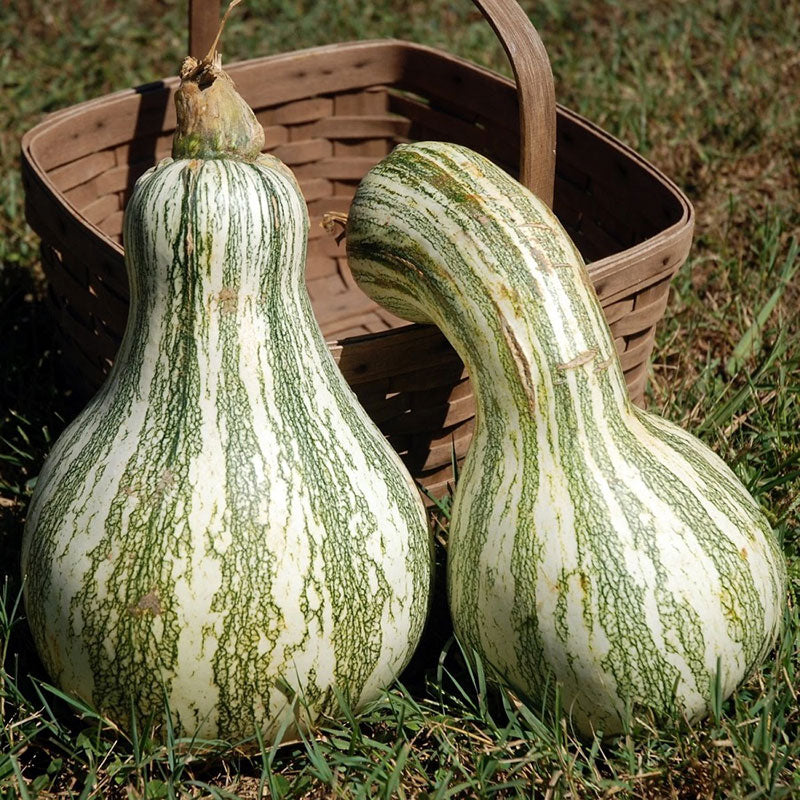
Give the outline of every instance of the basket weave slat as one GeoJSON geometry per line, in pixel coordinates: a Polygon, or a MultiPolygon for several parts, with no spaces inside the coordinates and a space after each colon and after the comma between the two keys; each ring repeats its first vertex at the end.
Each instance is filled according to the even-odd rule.
{"type": "MultiPolygon", "coordinates": [[[[474,415],[462,422],[458,426],[454,425],[442,429],[437,436],[429,436],[423,432],[415,434],[411,437],[408,449],[400,452],[405,456],[405,461],[413,473],[424,473],[439,469],[443,465],[453,460],[462,461],[468,451],[474,429],[474,415]]],[[[393,437],[389,435],[388,440],[392,443],[393,437]]]]}
{"type": "Polygon", "coordinates": [[[103,150],[98,152],[93,152],[72,162],[68,163],[49,172],[49,176],[53,183],[63,194],[71,189],[95,178],[114,168],[117,164],[115,153],[108,150],[103,150]]]}
{"type": "MultiPolygon", "coordinates": [[[[436,328],[408,324],[372,303],[353,283],[342,246],[319,226],[324,212],[347,212],[360,177],[398,143],[425,137],[459,142],[480,151],[514,174],[522,162],[529,182],[546,180],[531,169],[532,125],[547,125],[547,113],[532,114],[533,97],[547,95],[547,81],[520,94],[513,82],[448,54],[408,42],[388,40],[334,45],[234,64],[228,70],[265,128],[267,147],[295,171],[310,211],[307,281],[312,304],[338,364],[357,396],[418,479],[434,494],[443,492],[453,476],[452,458],[462,459],[471,441],[474,407],[471,385],[457,355],[436,328]]],[[[128,298],[121,239],[123,209],[137,175],[169,153],[175,120],[173,98],[177,80],[110,95],[51,115],[23,139],[23,173],[28,221],[42,238],[43,265],[49,280],[52,305],[63,344],[63,360],[77,390],[89,395],[107,374],[124,329],[128,298]]],[[[583,254],[613,333],[632,398],[642,404],[655,328],[666,306],[670,278],[687,256],[694,218],[688,201],[672,183],[637,154],[573,112],[554,105],[555,176],[549,172],[554,209],[583,254]]],[[[514,73],[531,75],[529,66],[516,64],[514,73]]],[[[510,0],[482,4],[507,10],[510,0]]]]}
{"type": "Polygon", "coordinates": [[[643,302],[641,297],[637,298],[636,307],[620,318],[615,327],[615,332],[621,337],[631,336],[646,329],[648,325],[651,325],[663,315],[667,301],[667,292],[661,292],[654,301],[649,303],[643,302]]]}
{"type": "Polygon", "coordinates": [[[649,356],[652,349],[652,339],[649,335],[649,331],[643,331],[640,335],[643,337],[641,341],[627,342],[625,350],[619,354],[619,358],[623,371],[631,369],[644,363],[649,356]]]}
{"type": "Polygon", "coordinates": [[[452,358],[450,353],[446,351],[437,365],[435,370],[429,370],[426,364],[408,372],[397,372],[389,377],[386,384],[386,393],[404,393],[424,395],[439,390],[443,387],[447,388],[449,397],[453,400],[472,395],[472,389],[465,368],[458,358],[452,358]]]}
{"type": "Polygon", "coordinates": [[[629,391],[632,395],[635,392],[640,394],[643,393],[647,382],[647,373],[646,368],[642,367],[636,371],[629,373],[625,373],[629,391]]]}
{"type": "Polygon", "coordinates": [[[629,313],[633,308],[634,297],[628,297],[604,305],[603,308],[606,319],[612,329],[616,330],[615,323],[629,313]]]}
{"type": "Polygon", "coordinates": [[[320,119],[313,125],[313,134],[325,138],[334,139],[342,142],[365,139],[387,139],[394,140],[407,137],[410,126],[409,120],[387,115],[342,115],[320,119]]]}
{"type": "Polygon", "coordinates": [[[390,378],[419,370],[420,354],[425,354],[424,364],[427,369],[460,362],[448,342],[435,328],[428,326],[410,326],[404,333],[405,345],[402,350],[398,349],[394,332],[386,332],[372,336],[353,338],[345,344],[332,345],[331,351],[340,368],[349,376],[349,383],[353,386],[383,378],[390,378]]]}
{"type": "Polygon", "coordinates": [[[269,82],[264,80],[259,58],[247,63],[236,74],[236,86],[252,107],[276,106],[296,102],[296,108],[288,108],[276,119],[282,124],[292,125],[305,121],[300,115],[308,108],[310,112],[316,107],[320,108],[317,118],[329,115],[330,111],[324,110],[327,103],[320,96],[332,98],[339,93],[364,89],[371,86],[395,83],[403,68],[402,54],[395,50],[385,51],[379,42],[362,42],[344,52],[338,44],[277,56],[271,66],[269,82]],[[335,55],[335,69],[330,66],[335,55]]]}

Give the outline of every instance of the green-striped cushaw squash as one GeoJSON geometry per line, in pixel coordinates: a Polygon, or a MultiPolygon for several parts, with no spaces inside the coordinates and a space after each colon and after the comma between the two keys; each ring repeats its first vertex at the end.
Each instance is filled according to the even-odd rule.
{"type": "Polygon", "coordinates": [[[123,231],[132,300],[124,340],[107,383],[56,443],[38,479],[24,534],[23,563],[27,615],[44,665],[59,685],[127,725],[131,708],[140,719],[161,718],[165,703],[187,734],[236,740],[260,729],[267,738],[284,726],[307,725],[322,713],[338,713],[337,690],[355,708],[376,697],[409,660],[421,633],[428,608],[432,567],[426,514],[417,489],[398,457],[359,405],[331,357],[312,313],[303,278],[308,221],[305,202],[288,168],[260,152],[264,132],[216,60],[188,61],[183,66],[173,155],[139,178],[126,211],[123,231]]]}
{"type": "Polygon", "coordinates": [[[465,362],[474,386],[477,407],[474,437],[455,491],[448,552],[448,594],[455,630],[468,652],[475,651],[499,678],[531,702],[552,702],[553,677],[561,685],[562,701],[581,733],[620,731],[628,708],[639,705],[696,719],[708,709],[718,663],[722,693],[729,694],[764,657],[779,629],[785,592],[785,566],[774,535],[757,505],[728,467],[700,441],[669,422],[631,405],[609,329],[579,253],[551,211],[535,196],[486,159],[462,147],[438,142],[401,146],[367,174],[356,193],[346,230],[348,258],[358,283],[370,296],[406,319],[437,324],[465,362]]]}

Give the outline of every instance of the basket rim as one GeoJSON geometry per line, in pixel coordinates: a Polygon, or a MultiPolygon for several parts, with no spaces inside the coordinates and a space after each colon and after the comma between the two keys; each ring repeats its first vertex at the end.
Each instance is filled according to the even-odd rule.
{"type": "MultiPolygon", "coordinates": [[[[689,250],[695,219],[694,209],[689,199],[679,186],[637,151],[580,114],[556,102],[557,116],[568,120],[603,142],[652,178],[678,205],[680,212],[678,220],[654,235],[626,249],[587,264],[590,276],[595,283],[609,279],[628,268],[632,262],[638,262],[667,248],[674,247],[684,255],[675,265],[674,259],[664,259],[660,270],[650,273],[644,281],[604,296],[604,304],[672,275],[689,250]]],[[[124,249],[67,201],[37,159],[35,151],[38,138],[49,134],[62,123],[93,108],[156,91],[170,90],[180,84],[177,75],[95,97],[50,113],[24,134],[21,140],[22,169],[29,169],[64,213],[97,239],[97,243],[120,256],[124,255],[124,249]]],[[[470,60],[430,46],[395,38],[382,38],[329,44],[231,62],[227,69],[236,81],[237,73],[295,60],[303,56],[320,56],[327,53],[384,48],[388,51],[401,51],[423,53],[459,64],[516,90],[516,85],[512,79],[470,60]]],[[[416,326],[410,324],[377,334],[367,334],[368,337],[389,336],[416,326]]]]}

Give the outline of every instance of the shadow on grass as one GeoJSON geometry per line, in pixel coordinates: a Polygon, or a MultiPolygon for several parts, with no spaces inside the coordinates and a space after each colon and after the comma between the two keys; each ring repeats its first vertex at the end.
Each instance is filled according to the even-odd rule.
{"type": "Polygon", "coordinates": [[[6,538],[19,514],[19,506],[25,506],[37,475],[52,443],[81,408],[81,404],[59,374],[59,354],[57,349],[55,324],[48,307],[48,303],[30,268],[5,264],[0,271],[0,404],[0,531],[7,535],[3,539],[5,554],[14,540],[6,538]]]}
{"type": "MultiPolygon", "coordinates": [[[[59,355],[56,345],[55,324],[48,307],[48,301],[32,270],[25,265],[5,263],[0,270],[0,559],[0,587],[4,589],[6,609],[14,604],[21,591],[20,554],[23,529],[30,493],[52,443],[81,407],[59,373],[59,355]]],[[[8,672],[14,676],[21,691],[33,697],[30,677],[46,681],[47,677],[35,651],[20,599],[16,617],[3,633],[8,672]]]]}

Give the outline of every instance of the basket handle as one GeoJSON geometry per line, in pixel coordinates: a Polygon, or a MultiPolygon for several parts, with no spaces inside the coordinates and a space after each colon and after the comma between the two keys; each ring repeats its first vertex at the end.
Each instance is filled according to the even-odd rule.
{"type": "MultiPolygon", "coordinates": [[[[507,55],[516,81],[518,95],[521,149],[520,156],[520,181],[548,204],[552,205],[555,168],[555,137],[556,115],[553,76],[543,43],[527,15],[515,0],[472,0],[493,28],[507,55]]],[[[189,0],[189,53],[202,58],[213,40],[219,24],[220,0],[189,0]]]]}

